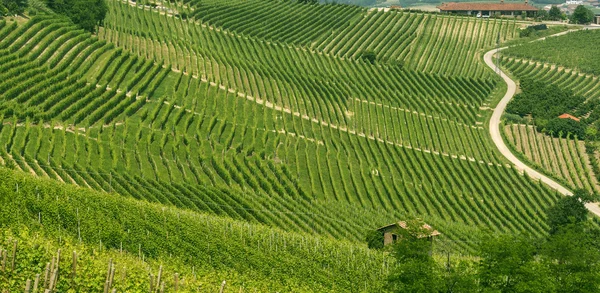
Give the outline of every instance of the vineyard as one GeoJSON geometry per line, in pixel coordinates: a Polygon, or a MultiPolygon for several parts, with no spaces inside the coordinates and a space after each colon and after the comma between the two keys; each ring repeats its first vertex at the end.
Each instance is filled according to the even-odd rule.
{"type": "Polygon", "coordinates": [[[520,46],[513,47],[503,51],[503,55],[519,58],[525,58],[557,66],[564,67],[576,70],[586,74],[600,75],[600,58],[597,53],[597,45],[600,40],[600,31],[594,30],[582,30],[569,33],[567,35],[554,38],[549,38],[539,42],[530,43],[520,46]]]}
{"type": "Polygon", "coordinates": [[[383,277],[391,266],[381,252],[371,251],[362,245],[273,229],[262,226],[124,198],[66,185],[49,180],[38,179],[0,167],[0,201],[3,207],[0,217],[2,230],[0,241],[0,291],[21,292],[29,278],[32,289],[36,275],[40,275],[39,288],[54,287],[53,292],[65,292],[71,288],[88,292],[101,292],[107,282],[119,292],[147,292],[152,281],[156,293],[164,285],[167,293],[174,291],[176,279],[181,292],[217,292],[224,279],[228,283],[228,292],[280,291],[313,291],[328,292],[338,290],[352,292],[360,291],[377,292],[382,284],[383,277]],[[49,268],[60,276],[53,278],[48,272],[49,268]],[[51,287],[52,279],[58,280],[51,287]]]}
{"type": "MultiPolygon", "coordinates": [[[[537,80],[557,86],[561,89],[571,91],[574,96],[583,96],[586,101],[573,110],[573,115],[580,117],[589,125],[595,125],[600,117],[600,110],[598,106],[600,99],[600,87],[599,78],[594,67],[594,58],[586,48],[599,32],[583,30],[569,33],[563,36],[549,38],[543,41],[529,43],[504,50],[500,63],[520,80],[537,80]]],[[[549,136],[556,133],[541,133],[533,127],[522,125],[510,124],[505,126],[505,132],[508,142],[519,152],[540,169],[563,181],[573,188],[581,188],[591,191],[598,191],[598,184],[593,165],[596,160],[584,142],[578,137],[571,135],[566,139],[553,138],[549,136]]],[[[593,141],[594,136],[587,139],[593,141]]]]}
{"type": "Polygon", "coordinates": [[[537,132],[534,127],[523,125],[512,124],[505,126],[505,132],[509,143],[513,144],[516,150],[524,155],[530,161],[535,163],[538,167],[567,182],[569,186],[585,189],[594,192],[600,191],[600,187],[591,167],[590,158],[586,151],[584,142],[573,139],[550,138],[550,136],[537,132]]]}
{"type": "MultiPolygon", "coordinates": [[[[36,176],[86,188],[115,205],[138,205],[171,211],[168,216],[152,215],[173,223],[168,232],[182,246],[204,257],[212,255],[197,232],[225,225],[214,233],[247,235],[248,227],[292,235],[312,235],[354,251],[360,248],[369,268],[381,268],[381,256],[372,255],[360,243],[368,230],[405,218],[418,216],[441,232],[448,249],[470,252],[480,234],[525,232],[537,237],[549,228],[541,215],[559,196],[538,182],[532,181],[507,164],[491,142],[485,125],[500,82],[479,60],[483,50],[494,45],[499,34],[504,41],[514,38],[519,25],[512,21],[401,12],[378,12],[345,5],[304,5],[290,2],[250,1],[155,2],[151,5],[109,0],[107,17],[95,36],[79,29],[64,18],[42,14],[21,23],[0,19],[0,165],[36,176]],[[182,227],[206,218],[213,224],[200,227],[182,227]],[[373,64],[360,56],[367,51],[377,54],[373,64]],[[188,237],[200,237],[196,245],[182,243],[188,237]],[[187,220],[175,220],[175,213],[189,213],[187,220]],[[288,14],[291,9],[299,11],[293,19],[288,14]]],[[[113,223],[98,212],[89,216],[85,244],[125,237],[146,212],[127,206],[133,212],[109,212],[121,220],[109,234],[95,235],[100,223],[113,223]]],[[[297,279],[304,291],[326,291],[339,285],[351,292],[386,273],[380,271],[353,285],[344,279],[308,285],[297,279]]],[[[57,202],[72,216],[93,203],[67,197],[57,202]]],[[[243,273],[257,268],[241,266],[232,252],[211,263],[223,262],[243,273]]],[[[293,272],[298,264],[291,260],[283,270],[294,278],[308,272],[293,272]]],[[[241,246],[214,235],[223,250],[241,246]]],[[[137,233],[134,239],[146,239],[157,226],[137,233]]],[[[332,274],[352,281],[353,274],[341,269],[332,274]]],[[[165,257],[156,246],[146,251],[153,257],[165,257]]],[[[139,243],[129,242],[126,250],[135,254],[139,243]]],[[[174,244],[171,248],[174,254],[185,254],[174,244]]],[[[325,263],[315,273],[334,265],[325,263]]],[[[259,280],[270,278],[266,271],[259,280]]]]}

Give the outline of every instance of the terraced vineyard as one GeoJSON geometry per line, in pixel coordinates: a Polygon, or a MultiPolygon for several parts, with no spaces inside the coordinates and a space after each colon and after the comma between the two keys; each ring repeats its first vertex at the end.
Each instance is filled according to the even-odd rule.
{"type": "Polygon", "coordinates": [[[521,79],[527,78],[539,80],[558,85],[559,87],[572,90],[575,95],[581,95],[592,101],[600,99],[600,87],[599,76],[586,73],[573,69],[523,58],[517,58],[510,56],[503,56],[501,62],[509,71],[521,79]]]}
{"type": "Polygon", "coordinates": [[[596,44],[600,41],[600,31],[584,29],[579,31],[571,32],[566,35],[555,38],[549,38],[542,41],[514,47],[503,51],[504,55],[520,58],[524,58],[572,69],[588,74],[600,75],[600,58],[597,53],[597,48],[596,44]]]}
{"type": "Polygon", "coordinates": [[[558,196],[507,166],[490,141],[483,126],[499,81],[485,70],[478,57],[481,49],[494,43],[498,31],[504,39],[513,37],[516,23],[497,20],[481,20],[409,13],[376,13],[352,7],[333,5],[299,7],[304,12],[338,20],[305,28],[306,17],[287,22],[284,11],[299,5],[274,2],[210,2],[177,4],[157,3],[155,8],[129,2],[109,1],[109,14],[97,36],[90,36],[58,17],[39,15],[19,26],[13,22],[0,22],[0,107],[0,165],[68,183],[139,199],[294,231],[318,234],[338,239],[362,240],[367,230],[411,215],[420,217],[440,231],[457,248],[472,248],[471,241],[482,231],[544,233],[547,227],[541,214],[558,196]],[[273,29],[255,21],[237,22],[237,13],[250,9],[258,16],[272,10],[273,29]],[[383,49],[390,31],[407,34],[406,42],[383,49]],[[376,50],[382,61],[370,64],[356,58],[359,51],[376,50]],[[437,55],[428,62],[421,57],[435,51],[437,55]],[[392,59],[404,62],[403,66],[393,65],[392,59]],[[225,4],[235,8],[228,10],[218,9],[225,4]]]}
{"type": "Polygon", "coordinates": [[[584,189],[594,192],[599,192],[600,188],[594,173],[591,167],[590,158],[586,152],[584,142],[572,139],[566,139],[552,138],[549,136],[538,132],[531,126],[513,124],[505,126],[505,131],[509,143],[513,144],[516,150],[524,155],[529,161],[533,162],[541,169],[546,170],[557,178],[562,178],[570,186],[584,189]]]}
{"type": "MultiPolygon", "coordinates": [[[[502,51],[501,64],[509,71],[519,79],[541,80],[547,83],[556,85],[562,89],[572,91],[574,96],[582,96],[587,100],[574,110],[573,114],[584,119],[587,124],[594,125],[600,118],[600,84],[598,75],[594,75],[594,59],[587,54],[586,44],[597,36],[599,32],[584,30],[557,37],[552,37],[543,41],[529,43],[502,51]]],[[[516,149],[541,169],[557,178],[561,178],[565,183],[573,188],[582,188],[592,191],[598,191],[598,183],[590,162],[595,159],[586,153],[586,148],[583,141],[578,141],[577,136],[569,139],[556,139],[537,132],[534,128],[514,125],[506,125],[505,132],[509,141],[516,149]]]]}
{"type": "Polygon", "coordinates": [[[244,222],[162,205],[152,204],[64,184],[52,180],[37,178],[0,167],[0,202],[2,202],[0,244],[0,290],[17,293],[24,290],[27,278],[33,282],[39,274],[38,292],[54,283],[55,292],[81,291],[100,292],[114,289],[125,292],[147,292],[153,282],[154,293],[164,285],[166,292],[180,291],[187,292],[218,292],[223,280],[227,282],[226,292],[278,291],[309,292],[316,290],[321,292],[344,291],[380,292],[386,274],[395,265],[381,252],[368,250],[364,245],[312,235],[292,233],[244,222]],[[57,274],[48,273],[48,266],[57,274]]]}

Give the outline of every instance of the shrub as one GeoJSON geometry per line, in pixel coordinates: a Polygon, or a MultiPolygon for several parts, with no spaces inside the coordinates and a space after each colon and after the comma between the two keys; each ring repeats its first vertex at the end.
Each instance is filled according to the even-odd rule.
{"type": "Polygon", "coordinates": [[[366,239],[367,244],[370,249],[382,249],[384,246],[384,235],[380,231],[374,230],[370,230],[372,231],[367,232],[366,239]]]}

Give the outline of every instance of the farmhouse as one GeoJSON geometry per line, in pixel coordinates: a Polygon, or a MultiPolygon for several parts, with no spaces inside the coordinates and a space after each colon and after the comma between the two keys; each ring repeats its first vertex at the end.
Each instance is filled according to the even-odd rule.
{"type": "MultiPolygon", "coordinates": [[[[404,221],[400,221],[395,223],[394,223],[381,227],[377,229],[379,232],[383,233],[384,237],[384,246],[391,244],[399,240],[400,236],[400,229],[406,229],[408,224],[404,221]]],[[[429,240],[433,240],[433,237],[440,235],[441,233],[433,229],[429,224],[424,224],[422,227],[426,233],[418,235],[417,238],[423,238],[427,237],[429,240]]]]}
{"type": "Polygon", "coordinates": [[[443,3],[437,7],[442,12],[454,14],[476,15],[479,17],[488,17],[495,14],[499,14],[505,16],[511,16],[522,15],[533,16],[539,9],[529,4],[527,0],[525,3],[504,3],[503,0],[499,3],[475,3],[463,2],[459,3],[455,2],[443,3]]]}
{"type": "Polygon", "coordinates": [[[569,119],[579,122],[580,120],[580,119],[569,114],[565,113],[566,114],[563,114],[559,116],[558,117],[558,118],[563,119],[569,119]]]}

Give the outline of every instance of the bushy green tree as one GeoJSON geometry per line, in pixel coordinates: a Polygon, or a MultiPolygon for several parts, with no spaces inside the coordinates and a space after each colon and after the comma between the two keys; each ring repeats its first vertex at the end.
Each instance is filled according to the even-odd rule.
{"type": "Polygon", "coordinates": [[[590,195],[586,190],[579,189],[574,191],[573,196],[568,196],[560,198],[557,203],[548,209],[547,214],[547,223],[550,228],[550,234],[553,234],[559,231],[561,227],[563,227],[572,224],[578,225],[586,221],[588,212],[585,206],[585,204],[594,200],[594,196],[590,195]]]}
{"type": "Polygon", "coordinates": [[[561,88],[554,84],[547,84],[541,81],[530,79],[524,79],[520,81],[520,85],[522,92],[516,95],[507,106],[506,112],[523,116],[531,114],[534,119],[542,118],[543,119],[552,119],[557,117],[562,114],[570,112],[579,106],[585,101],[584,97],[574,95],[572,91],[561,88]]]}
{"type": "Polygon", "coordinates": [[[573,23],[580,24],[588,24],[592,22],[594,18],[594,12],[589,9],[583,5],[578,5],[580,6],[577,6],[571,17],[570,21],[573,23]]]}
{"type": "Polygon", "coordinates": [[[374,230],[370,230],[372,231],[367,232],[366,239],[367,244],[369,248],[374,249],[382,249],[384,246],[384,236],[380,231],[374,230]]]}
{"type": "Polygon", "coordinates": [[[480,248],[479,278],[481,286],[484,292],[551,292],[551,280],[547,275],[547,269],[543,266],[536,262],[536,248],[532,239],[524,236],[504,235],[490,238],[483,242],[480,248]]]}
{"type": "MultiPolygon", "coordinates": [[[[588,222],[580,222],[578,223],[570,222],[556,227],[557,230],[550,236],[542,248],[542,255],[545,265],[548,267],[549,275],[552,279],[557,292],[600,292],[600,255],[599,244],[600,240],[598,228],[590,226],[588,222]]],[[[578,210],[572,215],[568,218],[576,217],[579,212],[578,210]]]]}
{"type": "Polygon", "coordinates": [[[101,24],[105,17],[108,10],[108,8],[104,0],[48,0],[48,7],[55,11],[57,13],[62,14],[67,16],[76,24],[88,31],[94,33],[99,25],[101,24]]]}
{"type": "Polygon", "coordinates": [[[541,248],[543,260],[549,271],[558,292],[600,292],[600,230],[591,224],[587,219],[588,212],[585,206],[586,203],[596,201],[597,196],[590,194],[584,190],[575,190],[574,195],[561,198],[547,213],[547,221],[550,228],[550,236],[541,248]]]}
{"type": "Polygon", "coordinates": [[[27,1],[25,0],[1,0],[0,5],[0,15],[15,15],[22,14],[27,6],[27,1]]]}
{"type": "Polygon", "coordinates": [[[578,139],[582,139],[586,138],[586,126],[581,122],[575,121],[571,119],[554,118],[549,120],[544,126],[545,132],[550,133],[554,136],[563,138],[567,137],[571,137],[577,136],[578,139]]]}
{"type": "Polygon", "coordinates": [[[0,19],[2,16],[6,16],[9,12],[7,8],[5,7],[4,7],[3,3],[0,3],[0,19]]]}
{"type": "Polygon", "coordinates": [[[419,220],[408,220],[406,229],[400,229],[399,240],[393,245],[393,255],[397,262],[396,268],[390,275],[388,282],[388,289],[393,292],[439,292],[442,285],[442,281],[440,268],[432,256],[431,251],[432,248],[431,243],[426,237],[418,237],[429,233],[423,227],[423,222],[419,220]]]}
{"type": "Polygon", "coordinates": [[[553,5],[549,11],[548,14],[548,19],[550,20],[557,21],[562,20],[564,19],[563,14],[559,8],[555,5],[553,5]]]}

